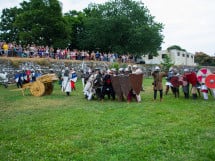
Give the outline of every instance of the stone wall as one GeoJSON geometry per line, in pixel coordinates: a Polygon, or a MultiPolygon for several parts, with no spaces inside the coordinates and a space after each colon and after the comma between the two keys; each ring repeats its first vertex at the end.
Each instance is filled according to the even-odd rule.
{"type": "MultiPolygon", "coordinates": [[[[91,69],[100,68],[101,70],[105,70],[111,67],[112,65],[111,63],[102,61],[82,61],[62,60],[45,59],[41,58],[36,59],[28,58],[0,58],[0,73],[4,72],[4,71],[8,73],[9,83],[14,83],[14,76],[17,71],[29,69],[30,70],[39,70],[43,73],[41,74],[46,74],[52,72],[52,71],[58,75],[66,66],[70,68],[74,68],[78,75],[79,76],[81,75],[80,71],[84,69],[85,70],[90,67],[91,69]]],[[[156,65],[152,65],[138,64],[139,67],[143,70],[144,76],[144,77],[148,77],[151,76],[151,73],[156,65]]],[[[114,63],[119,65],[117,66],[120,67],[127,67],[128,65],[129,64],[119,63],[114,63]]],[[[177,66],[178,70],[181,74],[185,66],[177,66]]],[[[195,68],[197,67],[185,67],[191,70],[196,70],[195,68]]],[[[215,67],[210,67],[211,70],[215,70],[215,67]]]]}
{"type": "MultiPolygon", "coordinates": [[[[81,74],[81,70],[86,70],[89,68],[93,69],[98,68],[102,70],[106,70],[109,68],[111,68],[112,64],[108,62],[100,61],[82,61],[62,60],[44,59],[40,58],[38,59],[34,59],[16,58],[18,59],[12,58],[0,58],[0,73],[2,72],[6,72],[8,73],[9,83],[13,83],[14,81],[14,76],[17,71],[24,70],[38,70],[42,72],[42,74],[46,74],[52,72],[59,74],[65,67],[74,68],[78,75],[79,77],[81,74]]],[[[152,70],[152,66],[150,64],[150,66],[139,64],[138,66],[142,68],[143,71],[145,76],[151,75],[150,74],[152,70]]],[[[122,63],[114,63],[119,65],[117,66],[120,67],[124,67],[124,68],[128,66],[128,64],[122,63]]]]}

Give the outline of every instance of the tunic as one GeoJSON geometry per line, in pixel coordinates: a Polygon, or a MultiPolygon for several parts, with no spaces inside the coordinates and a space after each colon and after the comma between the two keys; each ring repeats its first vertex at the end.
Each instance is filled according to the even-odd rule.
{"type": "Polygon", "coordinates": [[[156,90],[162,90],[163,88],[162,82],[162,78],[167,76],[168,75],[164,72],[158,72],[154,71],[152,74],[154,80],[153,85],[154,85],[153,89],[156,90]]]}

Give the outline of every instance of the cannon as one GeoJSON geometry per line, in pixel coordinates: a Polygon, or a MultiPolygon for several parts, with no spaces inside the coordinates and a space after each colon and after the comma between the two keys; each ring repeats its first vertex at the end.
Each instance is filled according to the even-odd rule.
{"type": "Polygon", "coordinates": [[[53,82],[58,80],[58,77],[54,74],[47,74],[43,75],[37,78],[36,81],[24,84],[23,85],[21,89],[17,89],[20,90],[22,90],[23,97],[24,95],[24,91],[27,89],[29,89],[32,95],[35,96],[39,97],[42,96],[46,95],[50,95],[53,91],[54,85],[53,87],[53,82]]]}

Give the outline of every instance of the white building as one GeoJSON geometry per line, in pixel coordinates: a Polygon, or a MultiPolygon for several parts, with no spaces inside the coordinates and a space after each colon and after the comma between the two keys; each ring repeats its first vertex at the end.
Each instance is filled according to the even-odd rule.
{"type": "Polygon", "coordinates": [[[194,54],[188,52],[175,49],[171,49],[170,51],[166,50],[164,50],[158,51],[158,56],[151,56],[147,55],[143,56],[144,61],[145,59],[145,64],[161,64],[166,55],[168,55],[169,56],[171,60],[174,65],[181,65],[192,66],[196,66],[196,63],[194,61],[194,54]]]}

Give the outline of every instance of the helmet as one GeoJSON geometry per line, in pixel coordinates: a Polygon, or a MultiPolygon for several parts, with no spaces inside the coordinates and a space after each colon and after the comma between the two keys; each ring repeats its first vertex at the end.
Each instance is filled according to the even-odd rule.
{"type": "Polygon", "coordinates": [[[131,67],[136,68],[137,68],[137,65],[134,65],[131,67]]]}
{"type": "Polygon", "coordinates": [[[170,67],[169,70],[170,73],[173,69],[173,67],[170,67]]]}
{"type": "Polygon", "coordinates": [[[128,72],[130,70],[127,68],[125,68],[125,72],[128,72]]]}
{"type": "Polygon", "coordinates": [[[119,71],[123,71],[125,69],[123,68],[119,68],[119,71]]]}
{"type": "Polygon", "coordinates": [[[189,70],[186,68],[185,67],[184,72],[188,72],[189,70]]]}
{"type": "Polygon", "coordinates": [[[116,72],[116,69],[115,68],[111,68],[112,73],[113,72],[116,72]]]}
{"type": "Polygon", "coordinates": [[[110,68],[109,70],[108,68],[107,73],[110,74],[111,72],[110,68]]]}
{"type": "Polygon", "coordinates": [[[155,68],[156,71],[159,71],[160,69],[159,65],[158,67],[157,65],[155,68]]]}

